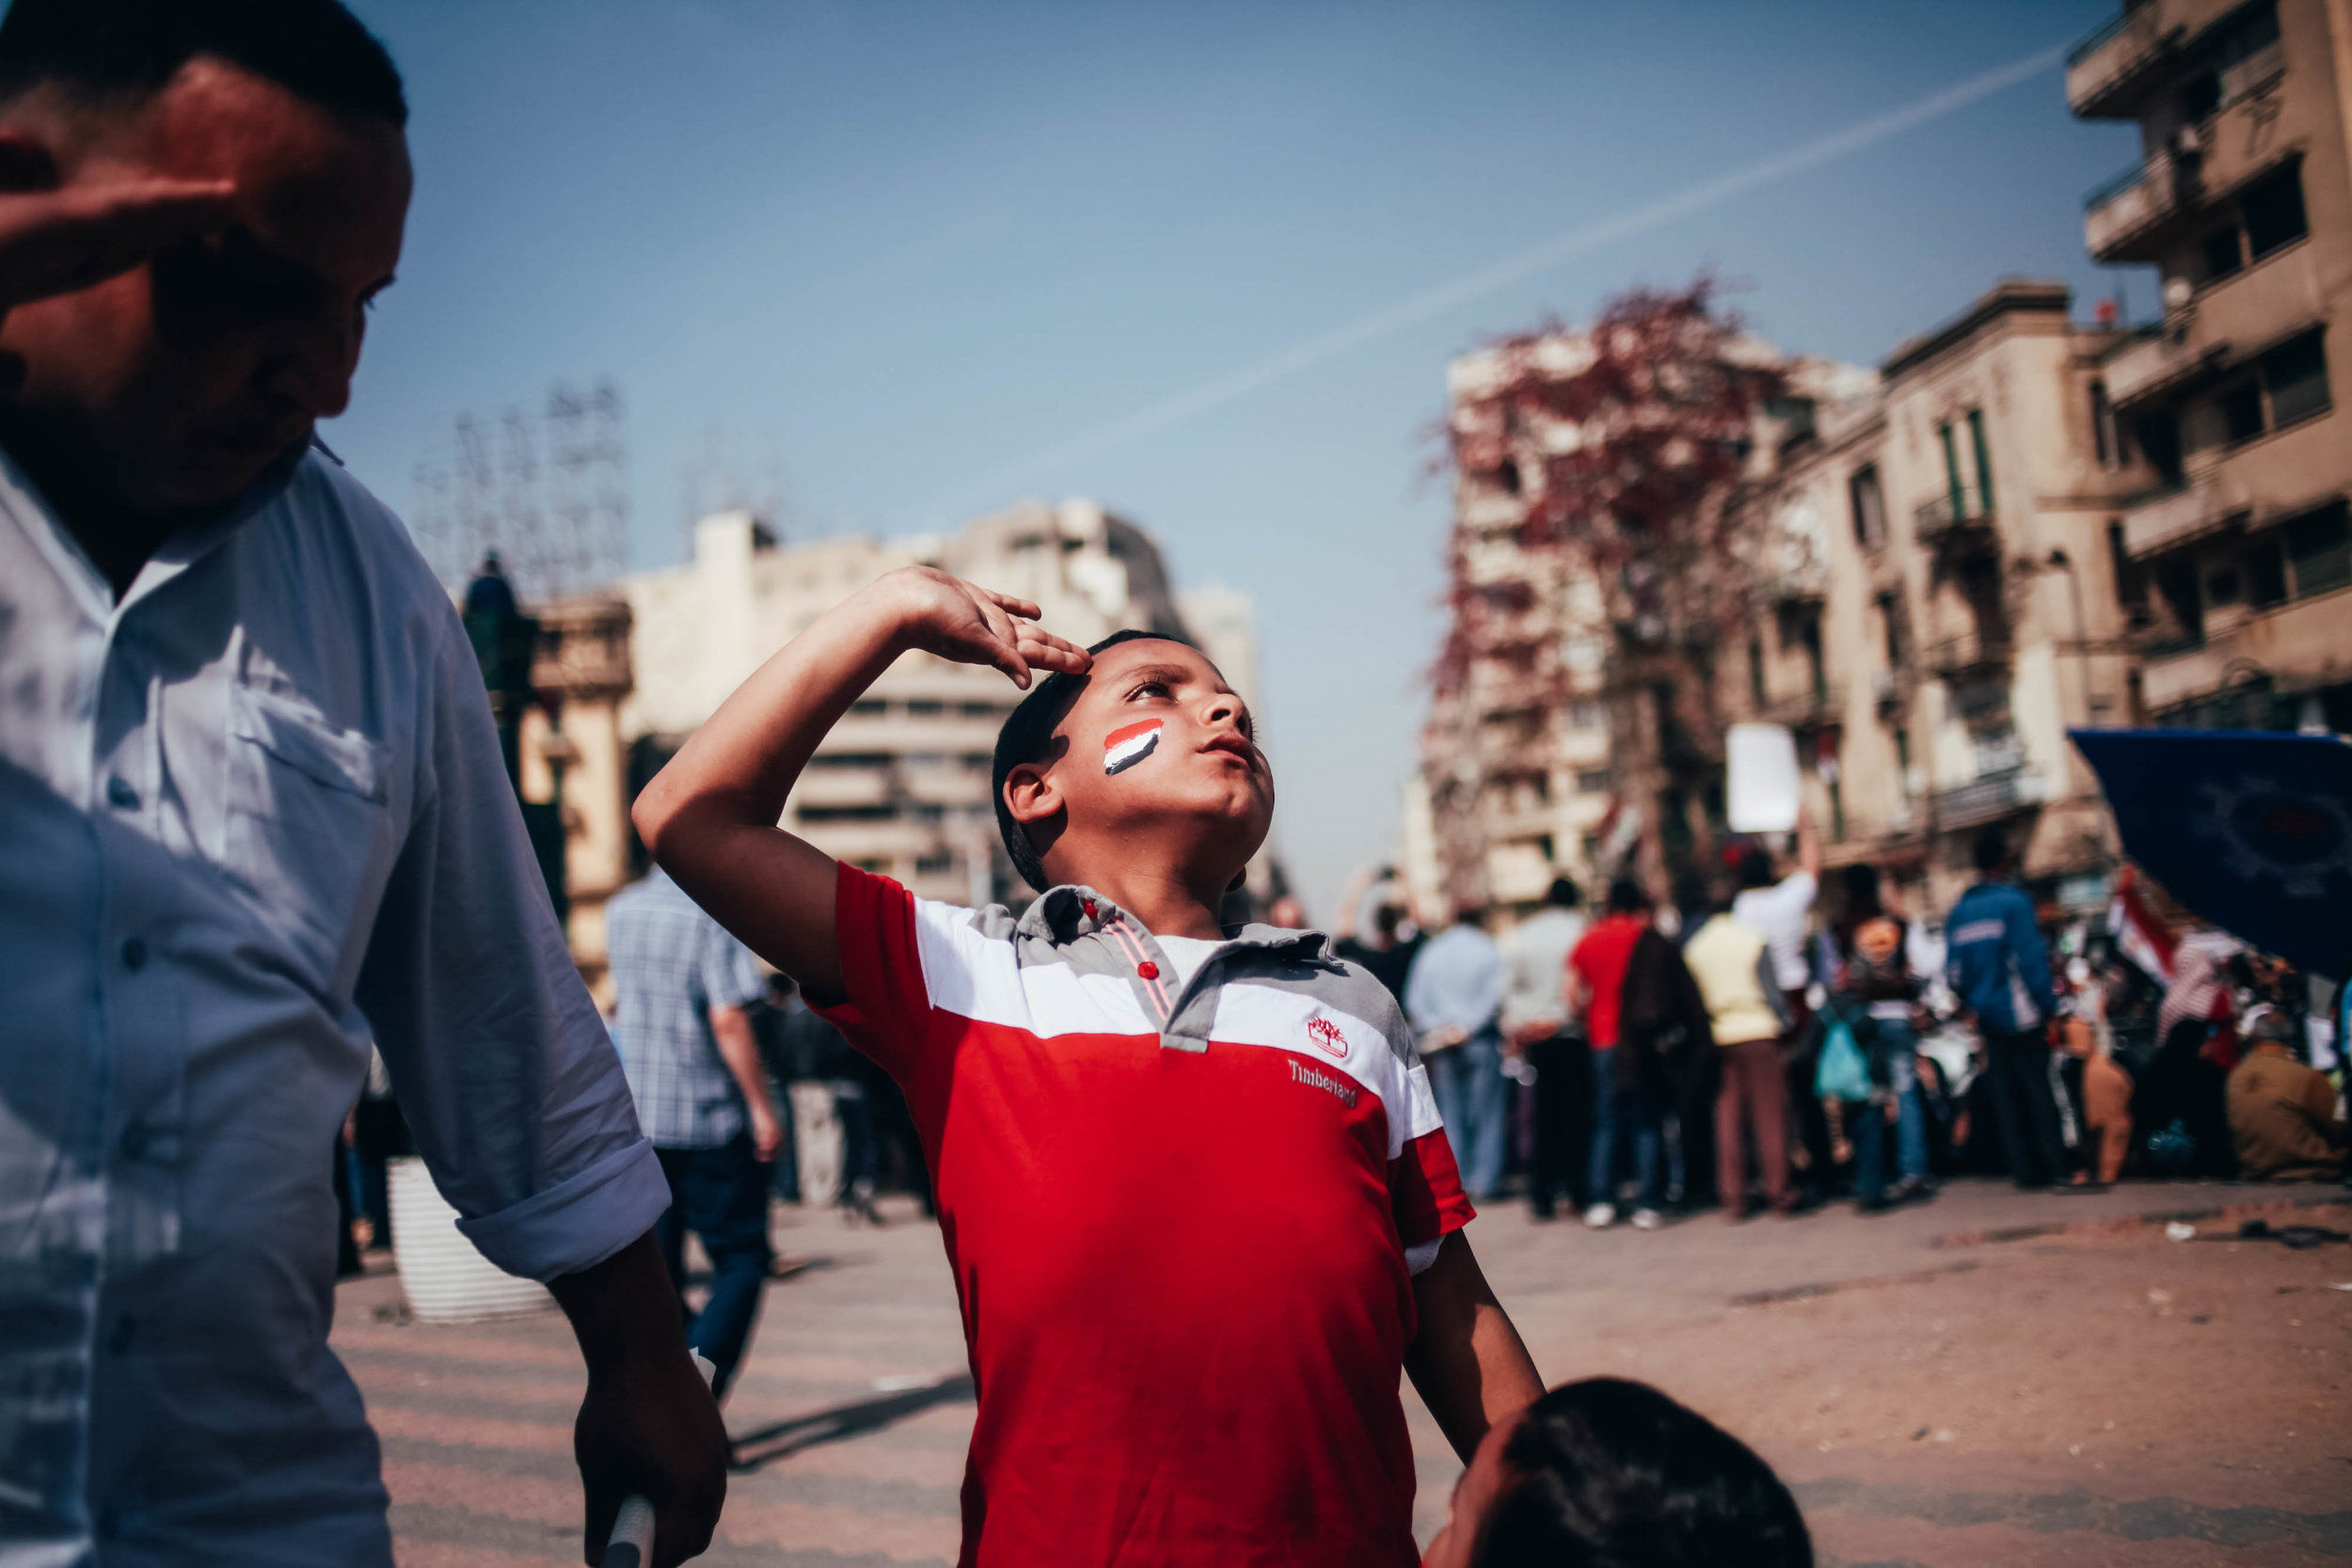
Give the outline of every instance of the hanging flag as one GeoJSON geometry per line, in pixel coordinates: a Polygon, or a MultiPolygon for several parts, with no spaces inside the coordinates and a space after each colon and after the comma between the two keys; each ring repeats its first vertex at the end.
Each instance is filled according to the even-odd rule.
{"type": "Polygon", "coordinates": [[[2152,909],[2137,884],[2137,867],[2126,863],[2119,877],[2108,914],[2108,928],[2120,950],[2154,981],[2169,988],[2173,983],[2177,938],[2167,923],[2152,909]]]}
{"type": "Polygon", "coordinates": [[[2268,732],[2156,730],[2072,731],[2072,738],[2094,769],[2116,818],[2124,851],[2188,910],[2254,947],[2331,978],[2352,976],[2352,747],[2332,737],[2268,732]]]}

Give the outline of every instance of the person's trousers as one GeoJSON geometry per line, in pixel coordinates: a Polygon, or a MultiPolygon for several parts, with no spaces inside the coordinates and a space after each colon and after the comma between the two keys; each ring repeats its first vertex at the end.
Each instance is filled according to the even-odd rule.
{"type": "Polygon", "coordinates": [[[1499,1035],[1491,1029],[1477,1032],[1460,1045],[1427,1054],[1425,1061],[1433,1094],[1456,1159],[1464,1190],[1474,1202],[1490,1198],[1502,1176],[1505,1148],[1505,1081],[1502,1075],[1499,1035]]]}
{"type": "Polygon", "coordinates": [[[1621,1136],[1630,1140],[1638,1184],[1637,1208],[1659,1209],[1664,1202],[1660,1126],[1655,1112],[1634,1089],[1618,1087],[1616,1046],[1592,1051],[1593,1130],[1588,1195],[1593,1203],[1613,1202],[1616,1194],[1615,1170],[1618,1140],[1621,1136]]]}
{"type": "Polygon", "coordinates": [[[1753,1130],[1756,1156],[1767,1204],[1778,1211],[1792,1206],[1787,1153],[1788,1117],[1785,1069],[1777,1038],[1735,1042],[1720,1049],[1721,1081],[1716,1101],[1716,1156],[1719,1196],[1724,1211],[1736,1214],[1744,1210],[1746,1198],[1746,1132],[1753,1130]]]}
{"type": "Polygon", "coordinates": [[[1562,1194],[1576,1201],[1588,1156],[1586,1144],[1591,1089],[1588,1048],[1579,1037],[1563,1035],[1529,1044],[1525,1054],[1536,1076],[1533,1093],[1533,1146],[1530,1165],[1530,1201],[1536,1213],[1549,1213],[1562,1194]]]}
{"type": "Polygon", "coordinates": [[[1983,1037],[1987,1057],[1986,1077],[1995,1111],[2001,1143],[2012,1177],[2020,1186],[2042,1187],[2059,1179],[2066,1170],[2066,1159],[2050,1079],[2050,1050],[2042,1031],[2009,1034],[1987,1030],[1983,1037]]]}
{"type": "Polygon", "coordinates": [[[1881,1051],[1897,1108],[1896,1140],[1899,1174],[1912,1182],[1926,1182],[1931,1171],[1926,1106],[1917,1075],[1917,1032],[1908,1020],[1880,1019],[1874,1021],[1881,1051]]]}
{"type": "Polygon", "coordinates": [[[713,1395],[723,1395],[730,1384],[754,1324],[771,1259],[768,1233],[769,1172],[755,1158],[749,1133],[739,1133],[725,1145],[706,1148],[656,1148],[673,1202],[657,1225],[658,1240],[674,1285],[679,1288],[689,1346],[714,1363],[713,1395]],[[709,1294],[699,1314],[684,1308],[684,1235],[691,1230],[699,1238],[712,1269],[709,1294]]]}

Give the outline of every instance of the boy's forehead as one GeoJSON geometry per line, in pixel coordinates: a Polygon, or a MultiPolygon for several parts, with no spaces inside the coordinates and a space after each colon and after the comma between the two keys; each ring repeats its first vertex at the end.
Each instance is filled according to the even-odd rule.
{"type": "Polygon", "coordinates": [[[1151,667],[1183,672],[1197,677],[1221,683],[1222,678],[1215,664],[1200,652],[1182,642],[1153,638],[1129,640],[1095,655],[1089,675],[1089,692],[1101,682],[1151,667]]]}

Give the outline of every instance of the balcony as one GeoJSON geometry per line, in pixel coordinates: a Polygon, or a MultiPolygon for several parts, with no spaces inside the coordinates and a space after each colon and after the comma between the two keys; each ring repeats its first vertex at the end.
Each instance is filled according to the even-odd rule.
{"type": "Polygon", "coordinates": [[[1930,644],[1925,653],[1925,667],[1939,678],[1948,682],[1966,680],[2008,668],[2013,656],[2013,641],[2008,627],[1979,628],[1930,644]]]}
{"type": "Polygon", "coordinates": [[[2113,354],[2104,364],[2104,378],[2113,405],[2120,411],[2178,390],[2216,370],[2229,357],[2229,342],[2217,341],[2210,332],[2188,333],[2151,328],[2143,336],[2113,354]]]}
{"type": "Polygon", "coordinates": [[[2203,475],[2178,487],[2143,498],[2126,512],[2124,541],[2127,553],[2135,559],[2144,559],[2220,531],[2249,511],[2250,501],[2243,479],[2227,469],[2203,475]]]}
{"type": "Polygon", "coordinates": [[[1952,553],[1971,553],[1998,546],[1992,499],[1978,486],[1958,486],[1915,509],[1914,533],[1922,547],[1952,553]]]}
{"type": "Polygon", "coordinates": [[[2302,689],[2341,681],[2348,674],[2344,629],[2347,614],[2352,614],[2352,594],[2339,590],[2257,612],[2200,642],[2177,641],[2167,647],[2147,649],[2143,656],[2143,697],[2150,710],[2159,715],[2219,692],[2253,672],[2268,675],[2281,689],[2302,689]]]}
{"type": "Polygon", "coordinates": [[[1844,689],[1833,680],[1814,684],[1802,692],[1771,698],[1760,709],[1759,718],[1766,722],[1780,724],[1795,729],[1810,728],[1842,720],[1845,706],[1844,689]]]}
{"type": "Polygon", "coordinates": [[[2139,254],[2125,259],[2126,248],[2153,234],[2200,199],[2199,166],[2161,150],[2090,194],[2086,200],[2086,245],[2095,259],[2104,261],[2153,259],[2139,254]]]}
{"type": "Polygon", "coordinates": [[[1933,818],[1939,831],[1958,831],[1992,823],[2041,803],[2048,797],[2048,782],[2038,770],[2019,768],[1936,793],[1933,803],[1933,818]]]}
{"type": "Polygon", "coordinates": [[[2145,0],[2127,8],[2074,47],[2069,55],[2066,78],[2067,97],[2072,113],[2082,119],[2131,118],[2139,98],[2153,86],[2188,30],[2166,16],[2169,8],[2158,0],[2145,0]]]}

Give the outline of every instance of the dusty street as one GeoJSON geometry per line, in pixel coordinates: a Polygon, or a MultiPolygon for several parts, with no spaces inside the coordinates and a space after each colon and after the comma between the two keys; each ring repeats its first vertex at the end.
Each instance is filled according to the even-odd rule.
{"type": "MultiPolygon", "coordinates": [[[[2352,1560],[2352,1245],[2304,1250],[2228,1239],[2254,1204],[2274,1222],[2352,1227],[2352,1208],[2312,1206],[2331,1190],[2140,1184],[2090,1196],[2021,1195],[2003,1187],[1961,1183],[1933,1205],[1865,1221],[1848,1212],[1733,1227],[1705,1216],[1656,1235],[1531,1225],[1518,1207],[1499,1203],[1470,1235],[1550,1383],[1605,1371],[1651,1380],[1746,1436],[1795,1484],[1828,1564],[2320,1564],[2352,1560]],[[2198,1240],[2177,1243],[2142,1216],[2197,1213],[2198,1240]]],[[[881,1231],[788,1211],[779,1241],[814,1266],[775,1289],[728,1414],[742,1460],[711,1563],[804,1567],[953,1562],[961,1456],[973,1415],[950,1288],[934,1228],[898,1202],[881,1231]]],[[[454,1328],[403,1323],[397,1281],[379,1275],[342,1288],[335,1344],[361,1384],[381,1433],[404,1568],[577,1562],[578,1496],[567,1436],[581,1375],[562,1321],[552,1315],[454,1328]]],[[[1441,1517],[1457,1465],[1411,1397],[1424,1538],[1441,1517]]]]}

